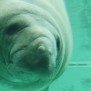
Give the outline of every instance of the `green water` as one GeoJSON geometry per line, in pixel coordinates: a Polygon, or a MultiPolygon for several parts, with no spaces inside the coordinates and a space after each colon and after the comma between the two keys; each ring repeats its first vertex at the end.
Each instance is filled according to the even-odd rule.
{"type": "Polygon", "coordinates": [[[67,9],[68,11],[71,22],[72,29],[73,39],[73,45],[74,43],[73,47],[73,50],[72,61],[81,61],[85,62],[86,61],[90,61],[91,59],[91,0],[66,0],[67,9]]]}
{"type": "Polygon", "coordinates": [[[91,61],[90,63],[91,59],[91,0],[65,0],[66,4],[66,8],[67,8],[70,19],[71,24],[72,28],[73,42],[73,49],[72,56],[70,60],[70,64],[67,69],[61,77],[52,84],[49,91],[91,91],[91,61]]]}

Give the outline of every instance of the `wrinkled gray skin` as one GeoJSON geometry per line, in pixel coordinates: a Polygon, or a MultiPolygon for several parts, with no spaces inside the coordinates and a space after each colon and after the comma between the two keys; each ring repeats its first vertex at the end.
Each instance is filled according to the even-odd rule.
{"type": "Polygon", "coordinates": [[[69,58],[71,47],[71,36],[69,24],[67,15],[66,14],[64,4],[62,0],[57,1],[55,0],[23,0],[0,0],[0,91],[48,91],[48,88],[51,83],[62,74],[67,64],[69,58]]]}

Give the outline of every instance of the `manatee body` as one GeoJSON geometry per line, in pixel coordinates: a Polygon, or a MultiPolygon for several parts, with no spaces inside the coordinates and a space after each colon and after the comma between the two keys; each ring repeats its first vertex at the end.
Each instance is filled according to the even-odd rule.
{"type": "Polygon", "coordinates": [[[47,91],[50,84],[57,78],[61,75],[66,67],[70,55],[71,49],[71,36],[70,27],[63,0],[57,0],[59,1],[53,0],[4,0],[0,0],[0,91],[47,91]]]}

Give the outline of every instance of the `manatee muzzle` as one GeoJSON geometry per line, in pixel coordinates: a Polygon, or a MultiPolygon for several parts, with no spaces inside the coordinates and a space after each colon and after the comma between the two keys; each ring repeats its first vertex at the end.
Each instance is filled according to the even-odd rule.
{"type": "MultiPolygon", "coordinates": [[[[36,33],[36,30],[35,33],[36,35],[35,35],[31,35],[31,32],[30,34],[30,38],[29,38],[26,40],[31,40],[30,43],[26,44],[26,47],[25,44],[21,43],[21,46],[16,48],[16,45],[19,43],[15,42],[15,43],[11,49],[10,58],[12,59],[10,59],[13,65],[15,65],[15,66],[20,68],[24,71],[31,72],[31,71],[35,72],[33,71],[40,72],[50,72],[54,70],[56,66],[57,50],[56,40],[55,37],[50,31],[46,32],[45,33],[45,34],[40,31],[39,30],[39,34],[37,34],[36,33]]],[[[20,41],[18,38],[18,42],[20,43],[20,41]]],[[[23,36],[22,34],[21,36],[23,36]]]]}

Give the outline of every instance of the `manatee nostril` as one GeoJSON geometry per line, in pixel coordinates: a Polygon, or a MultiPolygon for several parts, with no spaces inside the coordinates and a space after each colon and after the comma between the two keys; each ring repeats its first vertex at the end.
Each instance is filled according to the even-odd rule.
{"type": "MultiPolygon", "coordinates": [[[[31,55],[30,60],[28,59],[30,58],[25,58],[27,59],[25,63],[26,65],[25,64],[26,69],[27,67],[31,70],[42,71],[43,70],[47,71],[51,69],[50,66],[52,64],[50,64],[52,60],[52,55],[53,57],[52,52],[52,50],[46,46],[42,44],[41,44],[39,45],[38,45],[37,49],[34,53],[34,55],[31,55]]],[[[28,57],[29,57],[29,56],[28,55],[28,57]]]]}
{"type": "Polygon", "coordinates": [[[39,51],[37,52],[43,52],[47,49],[42,45],[40,45],[37,50],[39,51]]]}
{"type": "Polygon", "coordinates": [[[39,54],[40,53],[43,54],[41,53],[46,53],[50,55],[51,53],[52,55],[52,50],[47,48],[43,45],[40,45],[37,50],[39,54]]]}

